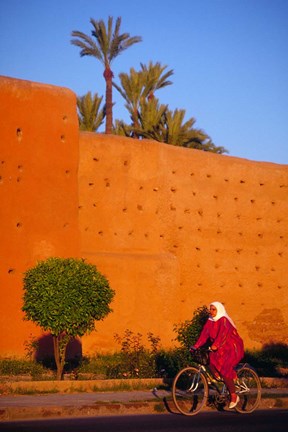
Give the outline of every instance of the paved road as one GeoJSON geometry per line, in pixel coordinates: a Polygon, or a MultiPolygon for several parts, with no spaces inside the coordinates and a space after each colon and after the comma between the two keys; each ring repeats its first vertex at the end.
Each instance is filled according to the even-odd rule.
{"type": "Polygon", "coordinates": [[[147,415],[123,416],[58,419],[35,420],[0,423],[0,431],[7,432],[15,431],[20,432],[91,432],[115,432],[184,432],[205,432],[209,431],[218,432],[269,432],[273,431],[282,432],[287,431],[288,417],[288,410],[275,410],[259,410],[247,415],[241,415],[234,412],[204,412],[192,417],[187,417],[180,415],[167,414],[159,415],[147,415]]]}

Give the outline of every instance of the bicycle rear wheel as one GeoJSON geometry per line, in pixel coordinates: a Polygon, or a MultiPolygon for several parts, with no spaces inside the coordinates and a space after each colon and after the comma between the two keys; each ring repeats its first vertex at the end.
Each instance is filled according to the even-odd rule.
{"type": "Polygon", "coordinates": [[[173,382],[172,391],[172,395],[174,403],[178,410],[183,414],[187,416],[191,416],[196,414],[202,409],[206,402],[208,397],[208,385],[207,381],[205,377],[197,368],[191,367],[186,367],[180,371],[176,376],[173,382]]]}
{"type": "Polygon", "coordinates": [[[242,414],[249,413],[253,412],[259,405],[261,398],[261,384],[258,376],[256,372],[252,368],[248,366],[243,366],[237,373],[236,392],[240,399],[240,401],[235,408],[237,412],[242,414]]]}

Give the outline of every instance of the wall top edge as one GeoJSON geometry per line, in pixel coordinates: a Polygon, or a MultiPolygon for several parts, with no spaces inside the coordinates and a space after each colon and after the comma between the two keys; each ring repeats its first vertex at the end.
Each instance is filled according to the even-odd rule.
{"type": "Polygon", "coordinates": [[[278,169],[286,171],[288,176],[288,164],[280,164],[272,162],[262,161],[256,161],[235,156],[231,156],[226,154],[218,154],[210,152],[206,152],[196,149],[190,149],[167,144],[147,139],[138,140],[133,138],[116,135],[95,132],[79,131],[79,138],[82,143],[89,145],[98,145],[102,142],[106,144],[113,141],[113,142],[118,141],[120,143],[131,146],[150,146],[154,148],[157,147],[162,150],[180,155],[181,153],[187,157],[187,152],[191,157],[206,160],[204,161],[213,160],[214,162],[217,160],[225,163],[229,165],[235,164],[262,167],[274,170],[278,169]]]}
{"type": "Polygon", "coordinates": [[[72,95],[76,98],[76,94],[72,90],[67,87],[63,87],[50,84],[36,82],[13,77],[6,76],[0,75],[0,87],[6,87],[4,86],[11,87],[26,88],[28,87],[32,89],[39,90],[43,89],[44,90],[48,90],[52,91],[56,93],[64,93],[72,95]]]}

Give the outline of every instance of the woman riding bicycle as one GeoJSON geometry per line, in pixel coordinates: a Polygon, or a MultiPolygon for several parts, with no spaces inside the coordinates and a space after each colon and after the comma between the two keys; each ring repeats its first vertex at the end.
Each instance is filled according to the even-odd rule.
{"type": "Polygon", "coordinates": [[[195,345],[190,348],[191,352],[205,344],[209,340],[211,344],[211,351],[209,355],[210,361],[210,369],[216,379],[220,379],[222,378],[230,394],[230,401],[229,408],[234,408],[239,401],[239,397],[236,394],[234,379],[236,379],[236,373],[234,368],[244,356],[244,348],[243,341],[239,335],[233,321],[228,315],[223,304],[219,302],[214,302],[210,304],[210,316],[204,326],[200,335],[195,345]]]}

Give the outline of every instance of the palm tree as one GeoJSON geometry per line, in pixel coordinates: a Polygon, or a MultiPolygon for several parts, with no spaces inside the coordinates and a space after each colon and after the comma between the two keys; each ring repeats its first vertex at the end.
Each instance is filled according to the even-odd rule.
{"type": "Polygon", "coordinates": [[[163,66],[158,62],[154,65],[150,60],[148,67],[144,64],[140,63],[142,71],[145,76],[145,79],[147,87],[150,87],[148,98],[152,99],[156,90],[160,89],[172,84],[172,81],[167,80],[174,72],[172,69],[167,72],[163,75],[162,75],[167,66],[163,66]]]}
{"type": "Polygon", "coordinates": [[[195,119],[191,118],[186,121],[184,119],[186,112],[184,109],[177,109],[173,111],[169,110],[167,105],[160,104],[157,98],[153,97],[152,99],[143,99],[140,103],[138,115],[138,127],[129,126],[122,122],[118,122],[116,133],[120,135],[131,136],[136,136],[140,138],[146,138],[172,145],[202,150],[220,154],[228,152],[224,147],[216,147],[209,136],[203,130],[194,128],[195,119]]]}
{"type": "Polygon", "coordinates": [[[124,33],[120,34],[121,17],[117,18],[114,30],[113,27],[113,17],[109,17],[107,28],[103,20],[97,21],[91,18],[90,21],[93,27],[91,34],[95,39],[79,31],[73,31],[72,35],[75,39],[70,40],[72,44],[80,48],[80,56],[92,56],[98,59],[104,66],[104,71],[103,75],[106,82],[106,97],[105,101],[106,109],[106,124],[105,133],[109,134],[112,133],[113,120],[112,109],[113,105],[112,98],[112,83],[113,73],[111,69],[111,63],[116,57],[129,47],[143,40],[138,36],[130,37],[130,33],[124,33]]]}
{"type": "MultiPolygon", "coordinates": [[[[121,87],[114,82],[113,85],[123,97],[126,102],[125,106],[129,112],[133,127],[136,129],[140,127],[139,120],[139,114],[140,104],[146,100],[150,100],[154,98],[154,92],[159,89],[172,84],[172,82],[166,79],[173,75],[173,70],[168,71],[163,76],[163,73],[167,66],[162,66],[158,61],[154,66],[151,61],[148,66],[141,64],[141,71],[135,71],[135,68],[130,68],[130,75],[126,73],[120,73],[119,76],[121,87]]],[[[133,136],[137,136],[136,132],[133,136]]]]}
{"type": "Polygon", "coordinates": [[[129,112],[133,127],[136,128],[140,126],[138,121],[140,101],[148,96],[149,92],[145,86],[145,79],[144,75],[140,72],[134,70],[134,68],[130,68],[130,75],[126,73],[120,73],[119,78],[121,83],[121,87],[114,82],[113,81],[113,86],[117,89],[126,102],[125,106],[129,112]]]}
{"type": "Polygon", "coordinates": [[[85,131],[89,131],[94,132],[98,130],[98,129],[103,123],[105,116],[105,107],[100,109],[101,104],[104,96],[99,97],[97,93],[93,96],[90,91],[82,97],[77,97],[77,103],[79,124],[80,130],[85,131]]]}

